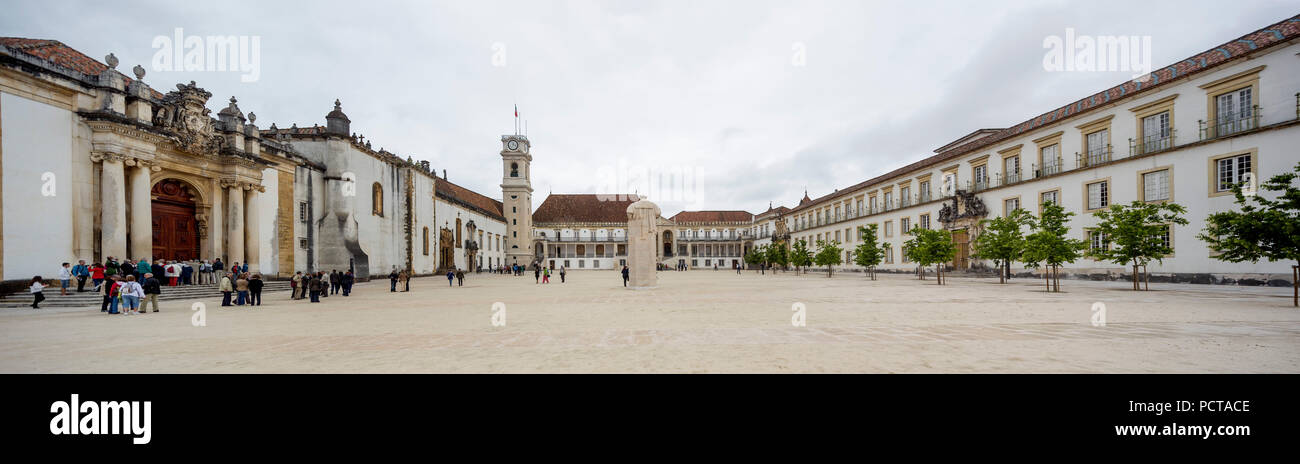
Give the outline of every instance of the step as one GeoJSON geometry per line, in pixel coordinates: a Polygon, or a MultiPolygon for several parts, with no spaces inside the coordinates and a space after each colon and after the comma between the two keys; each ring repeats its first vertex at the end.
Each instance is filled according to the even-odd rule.
{"type": "MultiPolygon", "coordinates": [[[[98,306],[102,304],[102,295],[88,291],[83,293],[74,292],[67,295],[60,295],[58,289],[48,289],[44,292],[47,300],[42,301],[41,306],[58,307],[81,307],[98,306]]],[[[162,287],[162,292],[159,296],[159,301],[218,298],[222,295],[216,285],[191,285],[193,286],[162,287]]],[[[33,299],[30,293],[18,293],[0,297],[0,308],[22,308],[29,307],[33,299]]],[[[268,281],[264,288],[262,293],[288,292],[291,287],[288,281],[268,281]]]]}

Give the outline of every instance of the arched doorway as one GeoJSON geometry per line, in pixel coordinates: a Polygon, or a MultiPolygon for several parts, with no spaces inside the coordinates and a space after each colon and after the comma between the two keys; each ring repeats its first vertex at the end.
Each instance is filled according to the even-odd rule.
{"type": "Polygon", "coordinates": [[[154,185],[151,190],[152,236],[153,259],[182,260],[192,260],[199,259],[199,246],[200,242],[199,225],[196,215],[196,202],[187,184],[175,179],[166,179],[154,185]]]}
{"type": "Polygon", "coordinates": [[[673,238],[672,231],[668,230],[663,232],[663,237],[662,242],[663,252],[662,256],[666,258],[673,256],[673,245],[672,240],[673,238]]]}
{"type": "Polygon", "coordinates": [[[442,271],[453,269],[455,268],[454,259],[455,259],[454,250],[454,239],[453,232],[446,228],[441,228],[439,236],[439,270],[442,271]]]}

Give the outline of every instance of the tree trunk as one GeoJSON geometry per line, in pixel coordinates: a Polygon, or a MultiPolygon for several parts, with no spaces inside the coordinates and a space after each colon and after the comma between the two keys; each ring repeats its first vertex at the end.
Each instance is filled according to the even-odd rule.
{"type": "Polygon", "coordinates": [[[1140,290],[1140,286],[1139,271],[1138,265],[1135,263],[1133,266],[1133,272],[1132,276],[1133,290],[1138,291],[1140,290]]]}
{"type": "Polygon", "coordinates": [[[1060,281],[1059,272],[1059,265],[1054,265],[1053,268],[1054,292],[1059,292],[1059,279],[1060,281]]]}
{"type": "Polygon", "coordinates": [[[1000,284],[1005,284],[1006,282],[1006,278],[1005,280],[1006,275],[1003,270],[1003,266],[999,264],[998,269],[1000,281],[1000,284]]]}
{"type": "Polygon", "coordinates": [[[1045,282],[1045,292],[1051,292],[1051,286],[1050,269],[1051,269],[1050,265],[1043,265],[1043,274],[1045,282]]]}
{"type": "Polygon", "coordinates": [[[1148,267],[1144,264],[1142,267],[1143,272],[1144,284],[1144,291],[1149,291],[1149,283],[1150,275],[1148,267]]]}
{"type": "Polygon", "coordinates": [[[1300,263],[1299,263],[1293,267],[1293,306],[1300,307],[1300,263]]]}

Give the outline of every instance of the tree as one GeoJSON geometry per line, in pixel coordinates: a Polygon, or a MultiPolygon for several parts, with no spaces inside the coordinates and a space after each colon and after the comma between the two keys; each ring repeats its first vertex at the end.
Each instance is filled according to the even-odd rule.
{"type": "Polygon", "coordinates": [[[833,276],[833,266],[842,263],[843,250],[838,246],[840,242],[832,240],[828,241],[821,240],[817,241],[818,251],[814,257],[815,263],[820,266],[827,266],[828,273],[828,277],[833,276]]]}
{"type": "Polygon", "coordinates": [[[763,254],[760,247],[753,247],[744,255],[744,261],[748,264],[754,266],[754,270],[760,270],[759,267],[763,262],[763,254]]]}
{"type": "Polygon", "coordinates": [[[974,246],[975,255],[982,259],[991,259],[1000,263],[999,269],[1000,283],[1005,283],[1009,275],[1010,263],[1021,259],[1025,246],[1025,237],[1022,230],[1032,222],[1032,217],[1027,211],[1017,208],[1005,217],[997,217],[991,220],[987,219],[980,221],[985,230],[976,238],[974,246]]]}
{"type": "MultiPolygon", "coordinates": [[[[1099,211],[1093,214],[1100,221],[1093,233],[1100,233],[1106,246],[1089,249],[1086,254],[1093,258],[1131,266],[1133,270],[1133,290],[1141,290],[1142,277],[1149,262],[1154,261],[1161,263],[1164,257],[1174,252],[1167,238],[1172,236],[1172,226],[1185,225],[1189,222],[1180,216],[1186,212],[1184,207],[1175,203],[1149,203],[1135,201],[1127,205],[1112,205],[1107,209],[1099,211]]],[[[1147,286],[1149,290],[1149,275],[1147,286]]]]}
{"type": "Polygon", "coordinates": [[[877,231],[879,227],[875,224],[870,224],[866,226],[857,228],[862,238],[854,253],[854,263],[860,265],[867,269],[872,280],[877,280],[873,269],[882,262],[884,255],[884,250],[878,242],[877,231]]]}
{"type": "Polygon", "coordinates": [[[789,255],[785,247],[783,242],[774,242],[766,246],[767,249],[768,261],[774,267],[780,265],[783,269],[789,262],[789,255]]]}
{"type": "Polygon", "coordinates": [[[1261,258],[1270,261],[1294,261],[1293,270],[1293,306],[1300,306],[1300,189],[1293,184],[1300,175],[1300,162],[1292,172],[1275,175],[1258,187],[1263,191],[1280,192],[1275,199],[1267,199],[1253,190],[1244,190],[1242,185],[1235,186],[1233,190],[1239,211],[1228,211],[1211,214],[1203,231],[1199,236],[1216,254],[1215,259],[1228,262],[1258,262],[1261,258]]]}
{"type": "Polygon", "coordinates": [[[812,265],[813,261],[813,255],[807,246],[807,242],[805,239],[801,239],[794,242],[794,243],[790,258],[791,264],[795,266],[797,272],[800,267],[802,267],[806,270],[808,266],[812,265]]]}
{"type": "Polygon", "coordinates": [[[952,241],[951,233],[946,230],[936,230],[924,229],[918,226],[913,228],[910,234],[913,238],[906,241],[904,247],[907,251],[909,258],[922,267],[921,279],[925,278],[923,268],[935,264],[937,284],[943,285],[944,281],[942,269],[942,265],[952,260],[956,253],[956,248],[952,241]]]}
{"type": "Polygon", "coordinates": [[[1069,229],[1066,223],[1074,213],[1065,211],[1064,208],[1054,202],[1048,202],[1043,205],[1043,210],[1039,218],[1031,223],[1034,230],[1026,239],[1025,248],[1020,259],[1030,268],[1043,267],[1047,291],[1059,291],[1059,268],[1062,264],[1075,262],[1081,255],[1081,251],[1088,245],[1083,240],[1067,238],[1069,229]]]}

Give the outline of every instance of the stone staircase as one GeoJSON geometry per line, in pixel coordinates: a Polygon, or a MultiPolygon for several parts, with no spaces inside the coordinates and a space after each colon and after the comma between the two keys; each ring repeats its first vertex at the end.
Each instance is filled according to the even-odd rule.
{"type": "MultiPolygon", "coordinates": [[[[75,280],[68,296],[61,296],[57,286],[58,282],[54,281],[55,287],[47,287],[44,293],[47,299],[41,303],[41,308],[70,308],[99,307],[102,302],[102,294],[91,292],[89,281],[87,285],[87,291],[83,293],[75,293],[75,280]]],[[[162,292],[159,296],[159,301],[178,300],[193,300],[217,298],[221,298],[221,293],[215,284],[180,286],[173,287],[163,286],[162,292]]],[[[33,300],[32,294],[25,292],[20,292],[0,297],[0,308],[29,308],[33,300]]],[[[268,293],[289,293],[290,285],[289,280],[272,280],[265,283],[263,290],[264,299],[268,293]]]]}

